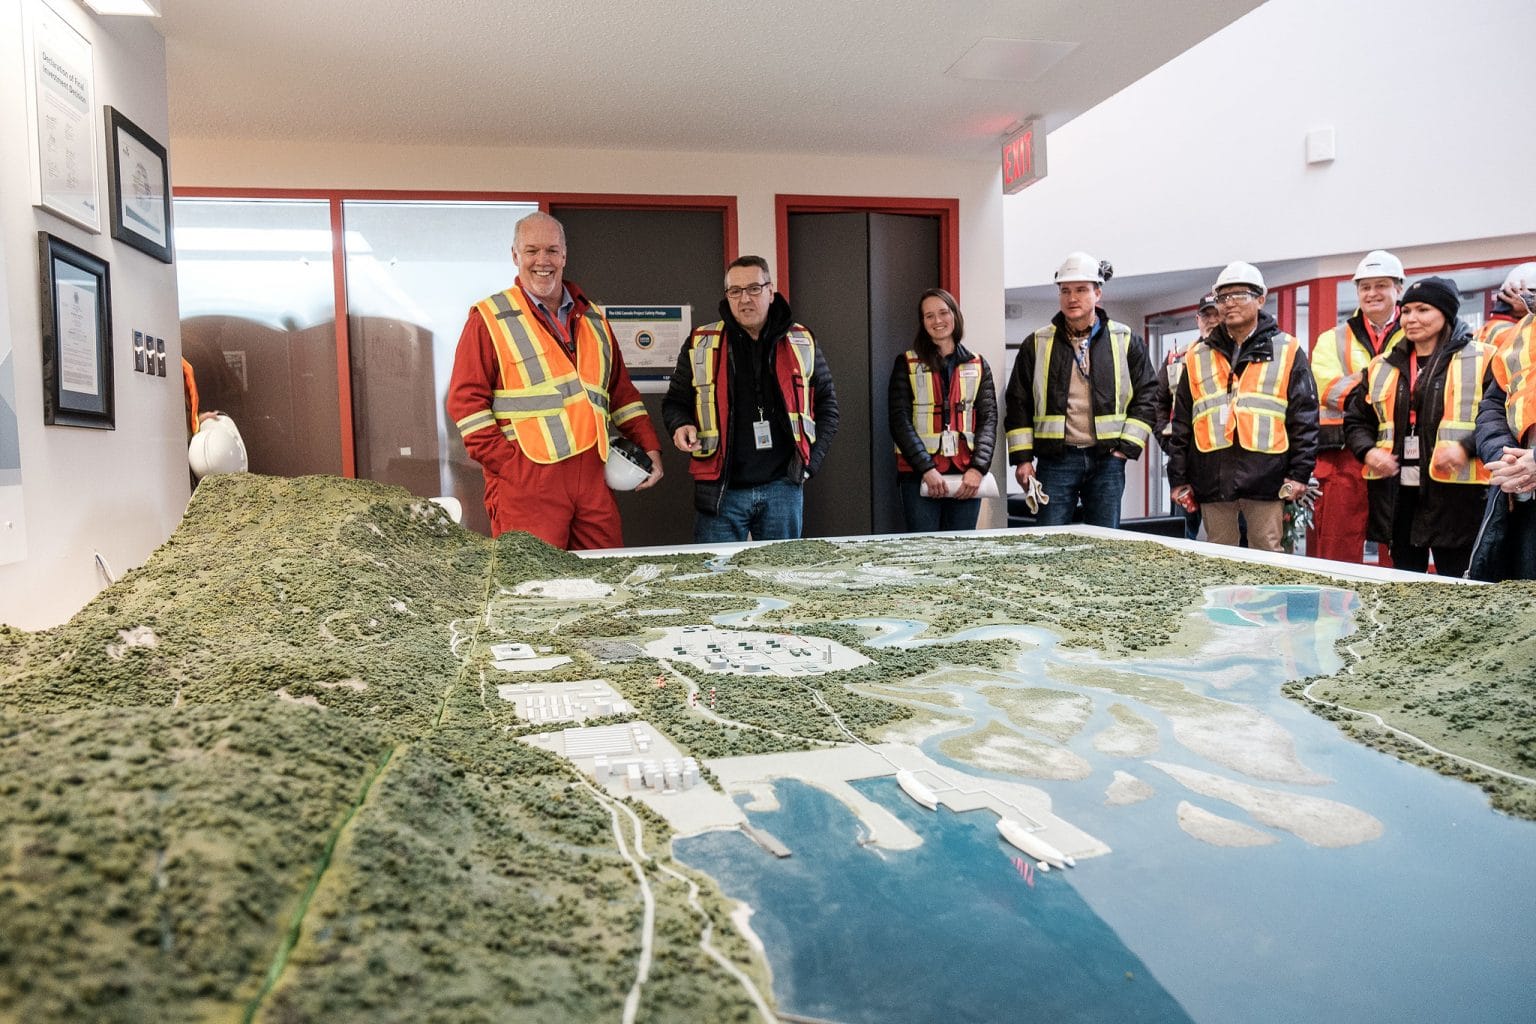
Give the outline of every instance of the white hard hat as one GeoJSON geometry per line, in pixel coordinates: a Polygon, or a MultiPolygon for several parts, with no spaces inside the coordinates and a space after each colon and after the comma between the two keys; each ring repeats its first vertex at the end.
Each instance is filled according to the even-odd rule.
{"type": "Polygon", "coordinates": [[[1112,277],[1112,267],[1106,262],[1098,260],[1087,252],[1076,251],[1069,254],[1054,275],[1055,283],[1080,282],[1088,282],[1101,285],[1112,277]]]}
{"type": "Polygon", "coordinates": [[[1357,267],[1353,280],[1358,281],[1364,279],[1381,277],[1394,279],[1400,283],[1405,279],[1404,269],[1400,259],[1391,253],[1384,250],[1373,250],[1364,256],[1357,267]]]}
{"type": "Polygon", "coordinates": [[[1218,275],[1212,290],[1217,293],[1225,286],[1244,284],[1256,288],[1262,294],[1267,291],[1262,274],[1254,265],[1241,261],[1228,264],[1218,275]]]}
{"type": "Polygon", "coordinates": [[[1536,262],[1527,262],[1518,265],[1510,270],[1503,283],[1501,290],[1506,291],[1536,291],[1536,262]]]}
{"type": "Polygon", "coordinates": [[[612,437],[609,441],[609,454],[605,464],[604,474],[607,485],[615,491],[632,491],[649,477],[652,471],[652,459],[638,446],[624,437],[612,437]]]}
{"type": "Polygon", "coordinates": [[[189,444],[188,459],[191,470],[198,479],[212,475],[248,471],[248,457],[242,438],[232,419],[219,413],[203,422],[189,444]]]}

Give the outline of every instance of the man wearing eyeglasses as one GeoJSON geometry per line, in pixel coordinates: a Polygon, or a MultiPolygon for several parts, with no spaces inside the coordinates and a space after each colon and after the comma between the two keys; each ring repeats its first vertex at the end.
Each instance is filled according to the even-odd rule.
{"type": "Polygon", "coordinates": [[[1246,519],[1249,546],[1258,550],[1283,551],[1284,502],[1304,496],[1315,465],[1318,433],[1318,403],[1310,366],[1303,346],[1261,308],[1266,288],[1260,271],[1249,263],[1230,263],[1218,276],[1214,289],[1222,322],[1205,338],[1191,346],[1177,391],[1168,450],[1168,473],[1173,500],[1187,506],[1192,500],[1201,507],[1209,541],[1234,546],[1240,542],[1239,517],[1246,519]]]}
{"type": "Polygon", "coordinates": [[[610,453],[610,430],[616,429],[651,457],[651,474],[634,489],[651,487],[662,475],[659,442],[604,315],[563,274],[566,261],[565,234],[559,220],[539,211],[517,221],[511,254],[518,273],[513,287],[483,300],[472,309],[457,348],[446,403],[471,458],[481,464],[485,480],[485,501],[493,537],[514,530],[526,531],[555,546],[575,550],[623,546],[620,514],[603,472],[610,453]]]}
{"type": "MultiPolygon", "coordinates": [[[[1362,465],[1344,445],[1344,407],[1350,393],[1360,385],[1370,360],[1394,347],[1403,336],[1398,323],[1400,298],[1404,287],[1404,271],[1400,260],[1388,251],[1374,250],[1361,259],[1353,279],[1359,304],[1355,313],[1319,336],[1312,350],[1311,360],[1320,403],[1320,432],[1316,474],[1321,490],[1315,509],[1315,532],[1308,553],[1326,559],[1356,563],[1362,562],[1369,508],[1362,465]]],[[[1385,545],[1379,547],[1379,564],[1392,565],[1385,545]]]]}
{"type": "Polygon", "coordinates": [[[795,322],[787,301],[773,290],[767,262],[758,255],[737,257],[727,268],[719,321],[696,328],[681,351],[663,406],[663,418],[678,450],[689,454],[696,513],[693,539],[699,543],[799,538],[803,528],[803,484],[818,471],[838,426],[838,408],[833,382],[821,347],[807,328],[795,322]]]}

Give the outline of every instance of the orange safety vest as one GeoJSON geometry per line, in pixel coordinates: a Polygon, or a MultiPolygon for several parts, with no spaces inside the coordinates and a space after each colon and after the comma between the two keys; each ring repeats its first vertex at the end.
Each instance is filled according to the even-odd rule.
{"type": "Polygon", "coordinates": [[[1507,338],[1495,361],[1496,370],[1502,363],[1505,379],[1500,382],[1506,392],[1506,416],[1517,443],[1521,445],[1527,444],[1526,433],[1536,426],[1536,314],[1530,314],[1520,321],[1511,337],[1507,338]]]}
{"type": "MultiPolygon", "coordinates": [[[[690,474],[698,479],[719,479],[724,453],[722,446],[723,425],[729,422],[729,381],[723,387],[718,377],[726,364],[725,321],[718,321],[698,329],[693,333],[690,362],[695,401],[695,419],[698,428],[699,448],[691,454],[690,474]]],[[[801,325],[793,323],[778,345],[790,354],[790,359],[775,358],[775,376],[788,416],[792,436],[803,464],[808,464],[816,433],[812,379],[815,363],[815,342],[810,332],[801,325]]]]}
{"type": "MultiPolygon", "coordinates": [[[[942,375],[931,370],[913,349],[904,353],[913,401],[911,413],[913,426],[924,448],[931,454],[938,455],[941,445],[941,433],[945,429],[944,406],[937,397],[942,387],[942,375]]],[[[960,435],[968,449],[973,448],[976,418],[975,405],[982,378],[982,362],[979,356],[957,364],[951,376],[948,403],[951,414],[949,427],[960,435]]],[[[897,458],[901,458],[900,447],[896,447],[897,458]]]]}
{"type": "Polygon", "coordinates": [[[595,446],[605,462],[608,454],[609,395],[607,390],[614,350],[613,338],[598,308],[590,306],[576,319],[574,338],[576,352],[574,365],[562,345],[527,304],[520,289],[515,286],[479,302],[475,307],[488,329],[500,368],[490,407],[456,421],[462,437],[494,424],[533,461],[545,464],[560,462],[595,446]]]}
{"type": "Polygon", "coordinates": [[[193,435],[197,434],[199,430],[199,395],[196,382],[194,369],[188,360],[182,357],[181,362],[184,379],[184,388],[190,423],[190,430],[193,435]]]}
{"type": "MultiPolygon", "coordinates": [[[[1444,412],[1436,430],[1429,464],[1429,476],[1441,483],[1486,484],[1490,479],[1490,472],[1474,454],[1462,470],[1454,474],[1436,472],[1434,456],[1448,446],[1472,440],[1475,434],[1477,410],[1482,394],[1482,382],[1493,355],[1493,347],[1471,340],[1452,357],[1446,371],[1444,387],[1444,412]]],[[[1367,370],[1368,399],[1379,420],[1376,447],[1393,453],[1396,447],[1396,403],[1401,375],[1397,367],[1378,356],[1367,370]]],[[[1367,465],[1363,471],[1365,479],[1384,479],[1367,465]]]]}
{"type": "MultiPolygon", "coordinates": [[[[1349,394],[1360,381],[1373,356],[1366,344],[1357,337],[1348,317],[1318,338],[1313,350],[1312,366],[1319,396],[1319,427],[1342,427],[1344,406],[1349,394]]],[[[1383,340],[1381,354],[1390,351],[1403,337],[1401,326],[1394,323],[1383,340]]]]}
{"type": "Polygon", "coordinates": [[[1280,352],[1268,362],[1247,362],[1233,387],[1231,365],[1226,356],[1203,340],[1194,344],[1186,355],[1185,366],[1192,398],[1192,429],[1198,451],[1208,452],[1230,448],[1235,438],[1241,448],[1257,453],[1283,454],[1289,445],[1286,421],[1289,383],[1300,344],[1293,336],[1278,332],[1274,337],[1280,352]]]}

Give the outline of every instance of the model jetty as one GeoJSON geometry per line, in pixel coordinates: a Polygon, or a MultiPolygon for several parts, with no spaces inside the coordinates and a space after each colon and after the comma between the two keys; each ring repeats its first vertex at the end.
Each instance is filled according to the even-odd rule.
{"type": "Polygon", "coordinates": [[[1037,860],[1041,869],[1075,867],[1075,859],[1066,855],[1053,845],[1019,822],[1002,816],[997,823],[997,830],[1005,840],[1029,856],[1037,860]]]}

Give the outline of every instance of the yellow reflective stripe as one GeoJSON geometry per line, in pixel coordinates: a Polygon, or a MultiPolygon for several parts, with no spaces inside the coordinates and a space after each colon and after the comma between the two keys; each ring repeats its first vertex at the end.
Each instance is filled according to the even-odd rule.
{"type": "Polygon", "coordinates": [[[1050,362],[1056,333],[1054,325],[1048,325],[1035,332],[1035,359],[1033,383],[1034,414],[1033,418],[1035,427],[1039,429],[1045,414],[1050,362]]]}
{"type": "Polygon", "coordinates": [[[611,418],[615,424],[622,424],[646,415],[646,411],[642,402],[637,401],[628,404],[613,412],[611,418]]]}
{"type": "Polygon", "coordinates": [[[720,426],[716,420],[716,386],[715,375],[718,349],[721,343],[720,323],[703,329],[696,340],[690,354],[690,360],[695,397],[695,418],[698,426],[699,448],[692,454],[696,458],[709,458],[718,450],[720,443],[720,426]]]}
{"type": "Polygon", "coordinates": [[[1131,443],[1144,450],[1151,438],[1152,432],[1150,425],[1133,417],[1126,417],[1120,435],[1121,439],[1131,443]]]}
{"type": "Polygon", "coordinates": [[[1051,415],[1041,416],[1037,415],[1035,421],[1034,435],[1038,438],[1054,440],[1064,438],[1066,419],[1065,415],[1051,415]]]}
{"type": "Polygon", "coordinates": [[[1009,453],[1013,454],[1033,449],[1034,433],[1031,428],[1016,428],[1006,431],[1006,441],[1009,453]]]}
{"type": "Polygon", "coordinates": [[[543,384],[550,375],[550,370],[544,361],[542,347],[532,338],[523,322],[522,311],[513,306],[507,293],[503,292],[490,296],[487,300],[493,308],[495,318],[512,344],[518,359],[519,365],[528,385],[535,386],[543,384]]]}
{"type": "Polygon", "coordinates": [[[937,398],[934,393],[933,380],[934,376],[925,364],[918,359],[915,351],[909,351],[906,355],[908,367],[908,376],[913,395],[912,423],[921,443],[928,452],[937,453],[940,445],[940,432],[935,426],[937,398]]]}
{"type": "Polygon", "coordinates": [[[490,410],[482,410],[471,414],[456,421],[456,426],[463,438],[475,432],[486,428],[495,426],[495,419],[490,410]]]}
{"type": "Polygon", "coordinates": [[[814,366],[814,341],[804,329],[790,328],[785,337],[799,369],[800,390],[799,403],[802,413],[795,413],[793,409],[789,409],[792,437],[798,442],[802,437],[813,445],[816,437],[812,394],[812,373],[814,366]]]}

